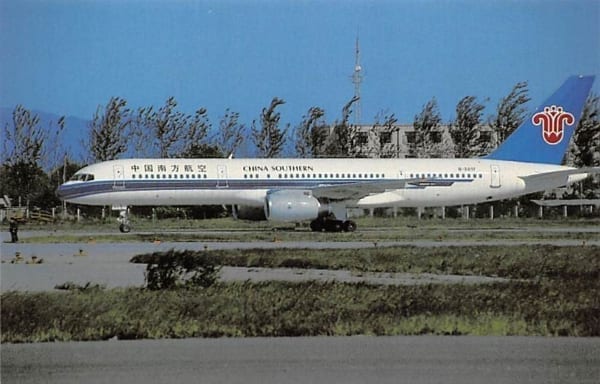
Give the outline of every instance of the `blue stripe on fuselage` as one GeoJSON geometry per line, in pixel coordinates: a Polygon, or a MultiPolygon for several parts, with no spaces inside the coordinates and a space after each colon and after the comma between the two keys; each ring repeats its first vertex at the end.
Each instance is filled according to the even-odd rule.
{"type": "MultiPolygon", "coordinates": [[[[282,189],[311,189],[320,186],[329,186],[351,184],[362,182],[371,182],[379,180],[391,180],[389,179],[345,179],[341,180],[323,179],[259,179],[255,180],[241,179],[207,179],[185,180],[172,179],[162,180],[140,180],[130,179],[122,181],[107,180],[103,181],[93,181],[61,185],[58,190],[59,196],[63,199],[79,198],[104,193],[123,191],[142,191],[189,190],[211,190],[226,189],[230,190],[259,189],[273,190],[282,189]]],[[[406,188],[422,189],[426,187],[441,186],[448,186],[458,182],[471,182],[475,179],[432,179],[408,184],[406,188]]]]}

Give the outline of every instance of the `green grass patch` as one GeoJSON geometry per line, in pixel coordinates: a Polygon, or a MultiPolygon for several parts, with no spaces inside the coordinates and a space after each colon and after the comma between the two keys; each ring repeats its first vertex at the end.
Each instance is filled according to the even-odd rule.
{"type": "MultiPolygon", "coordinates": [[[[363,217],[356,220],[359,229],[353,233],[312,233],[307,226],[281,225],[265,222],[251,222],[234,220],[230,218],[199,220],[165,219],[154,222],[147,219],[133,219],[133,233],[123,234],[119,233],[114,220],[101,223],[61,223],[53,224],[54,234],[25,238],[22,242],[39,243],[83,243],[91,241],[100,242],[164,241],[179,242],[225,241],[369,241],[373,242],[427,240],[464,240],[485,242],[493,239],[530,240],[567,239],[583,241],[597,239],[598,233],[576,231],[583,226],[592,227],[600,225],[600,219],[541,220],[524,218],[474,219],[430,219],[418,220],[412,217],[382,218],[363,217]],[[545,231],[549,227],[558,227],[566,229],[560,233],[545,231]],[[80,232],[97,231],[91,236],[80,232]],[[494,229],[499,231],[485,231],[494,229]]],[[[47,230],[47,226],[41,227],[28,224],[21,229],[36,229],[47,230]]]]}
{"type": "Polygon", "coordinates": [[[544,280],[532,282],[517,281],[474,286],[458,285],[394,286],[376,286],[364,284],[322,283],[313,282],[299,283],[278,282],[217,284],[205,289],[154,291],[135,289],[124,289],[62,292],[56,293],[22,293],[12,292],[3,294],[1,318],[2,342],[28,342],[121,339],[153,339],[157,338],[352,335],[527,335],[550,336],[600,336],[600,282],[596,280],[544,280]]]}
{"type": "MultiPolygon", "coordinates": [[[[363,271],[408,272],[498,276],[507,277],[508,281],[481,285],[439,284],[404,286],[310,282],[217,283],[203,288],[172,289],[155,291],[136,288],[106,290],[102,286],[65,284],[65,291],[45,293],[6,292],[1,297],[0,325],[2,342],[25,342],[156,338],[284,336],[347,335],[525,335],[548,336],[600,336],[600,247],[563,247],[543,246],[483,247],[411,247],[334,250],[284,249],[185,252],[185,260],[191,257],[206,258],[216,265],[233,265],[249,267],[278,267],[348,269],[363,271]]],[[[165,257],[166,252],[137,256],[135,261],[152,264],[165,257]]]]}
{"type": "MultiPolygon", "coordinates": [[[[581,246],[561,247],[544,245],[546,246],[501,246],[437,247],[387,247],[356,249],[251,249],[192,251],[185,252],[200,258],[206,258],[223,266],[280,268],[340,269],[365,272],[397,272],[495,276],[516,279],[549,278],[576,279],[600,279],[600,246],[581,246]]],[[[166,253],[164,251],[134,256],[130,261],[134,263],[156,264],[158,259],[166,253]]]]}

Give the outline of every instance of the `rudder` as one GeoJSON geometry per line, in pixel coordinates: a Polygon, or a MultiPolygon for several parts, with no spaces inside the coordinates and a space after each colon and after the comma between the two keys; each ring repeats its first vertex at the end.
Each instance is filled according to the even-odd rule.
{"type": "Polygon", "coordinates": [[[587,98],[594,80],[594,76],[572,76],[567,79],[557,91],[542,104],[496,149],[484,158],[488,159],[555,164],[561,164],[568,147],[569,143],[577,125],[587,98]]]}

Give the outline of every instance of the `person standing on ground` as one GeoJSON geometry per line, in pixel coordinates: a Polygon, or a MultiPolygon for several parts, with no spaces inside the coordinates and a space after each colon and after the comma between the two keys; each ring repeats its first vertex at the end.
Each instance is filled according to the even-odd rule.
{"type": "Polygon", "coordinates": [[[11,235],[11,242],[14,243],[18,242],[18,222],[13,218],[10,219],[9,227],[9,231],[11,235]]]}

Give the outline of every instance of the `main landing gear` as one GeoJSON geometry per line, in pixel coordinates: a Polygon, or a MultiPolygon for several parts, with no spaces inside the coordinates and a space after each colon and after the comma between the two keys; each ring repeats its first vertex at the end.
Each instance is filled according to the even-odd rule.
{"type": "Polygon", "coordinates": [[[310,222],[310,227],[313,232],[349,232],[353,232],[356,230],[357,226],[355,222],[350,220],[346,220],[344,221],[335,219],[325,218],[319,218],[310,222]]]}
{"type": "Polygon", "coordinates": [[[116,220],[120,223],[119,228],[120,232],[124,233],[128,233],[131,231],[131,227],[128,215],[128,211],[126,208],[125,210],[121,210],[119,214],[119,218],[116,220]]]}

